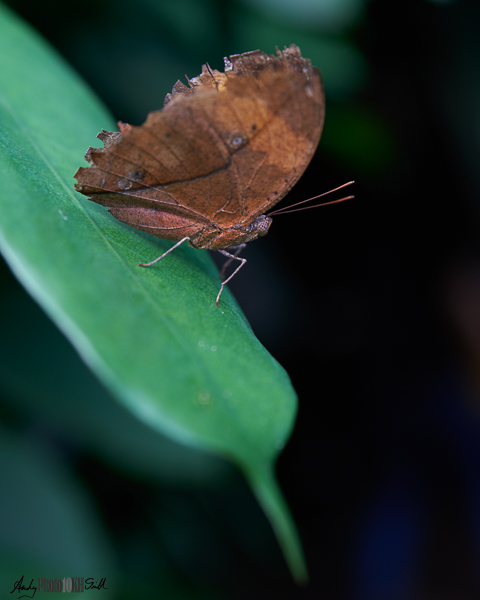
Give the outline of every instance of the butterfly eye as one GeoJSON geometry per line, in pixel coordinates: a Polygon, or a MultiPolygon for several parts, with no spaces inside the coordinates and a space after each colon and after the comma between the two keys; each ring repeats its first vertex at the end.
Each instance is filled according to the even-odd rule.
{"type": "Polygon", "coordinates": [[[263,219],[258,223],[258,228],[257,228],[259,236],[261,237],[267,234],[268,231],[272,221],[270,218],[263,216],[259,218],[263,219]]]}

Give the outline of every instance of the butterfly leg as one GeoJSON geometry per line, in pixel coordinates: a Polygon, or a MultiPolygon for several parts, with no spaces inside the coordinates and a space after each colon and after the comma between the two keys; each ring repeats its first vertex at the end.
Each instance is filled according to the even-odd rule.
{"type": "Polygon", "coordinates": [[[173,246],[163,254],[162,255],[151,262],[147,263],[137,263],[137,266],[147,267],[151,266],[162,259],[175,249],[186,241],[189,241],[190,239],[189,237],[185,237],[182,239],[173,246]]]}
{"type": "Polygon", "coordinates": [[[242,250],[246,247],[246,243],[241,244],[229,247],[229,250],[235,250],[233,257],[228,259],[224,264],[220,272],[220,279],[223,281],[225,278],[225,272],[227,268],[231,263],[234,259],[236,259],[242,250]]]}
{"type": "MultiPolygon", "coordinates": [[[[241,263],[235,270],[226,280],[222,282],[219,292],[216,299],[216,305],[219,306],[219,300],[221,295],[223,291],[224,286],[232,279],[245,264],[247,260],[243,258],[239,258],[237,255],[242,248],[240,248],[235,254],[231,254],[224,250],[218,250],[221,254],[229,258],[230,260],[229,262],[236,260],[241,263]]],[[[239,245],[244,247],[244,244],[239,245]]]]}

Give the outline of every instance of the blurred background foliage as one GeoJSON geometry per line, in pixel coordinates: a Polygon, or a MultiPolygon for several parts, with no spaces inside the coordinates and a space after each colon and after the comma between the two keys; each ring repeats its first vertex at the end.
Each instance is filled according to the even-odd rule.
{"type": "Polygon", "coordinates": [[[101,97],[117,119],[140,125],[148,112],[159,108],[176,79],[198,75],[202,62],[223,70],[223,56],[259,48],[267,52],[294,42],[322,70],[327,96],[327,118],[319,149],[304,177],[287,198],[292,204],[355,178],[355,200],[314,212],[275,219],[268,237],[248,246],[248,265],[231,284],[258,338],[288,371],[300,398],[299,417],[291,440],[280,458],[277,472],[304,542],[312,582],[302,590],[293,586],[267,522],[240,476],[223,461],[171,443],[135,420],[104,391],[68,344],[2,265],[0,272],[0,415],[2,423],[0,474],[2,482],[0,555],[3,572],[34,569],[59,561],[54,549],[70,538],[71,554],[60,557],[73,575],[106,574],[111,588],[104,598],[313,598],[373,600],[410,598],[468,600],[480,597],[480,172],[478,165],[480,138],[480,5],[474,1],[408,0],[401,3],[359,0],[118,0],[46,1],[10,0],[7,4],[40,31],[101,97]]]}

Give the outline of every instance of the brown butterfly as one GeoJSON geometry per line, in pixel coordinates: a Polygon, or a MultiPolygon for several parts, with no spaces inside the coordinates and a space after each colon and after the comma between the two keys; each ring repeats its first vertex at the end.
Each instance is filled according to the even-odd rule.
{"type": "Polygon", "coordinates": [[[234,259],[241,263],[222,284],[216,299],[217,306],[224,287],[247,261],[237,255],[246,243],[267,234],[273,219],[264,213],[282,199],[303,174],[319,143],[324,120],[325,104],[320,72],[301,53],[297,46],[292,45],[275,56],[256,51],[235,55],[225,60],[225,73],[219,72],[204,64],[201,75],[188,81],[189,88],[178,81],[166,98],[163,109],[149,113],[145,123],[138,127],[119,122],[119,132],[102,131],[97,137],[104,142],[104,149],[89,148],[85,157],[91,166],[77,169],[75,189],[106,207],[115,218],[133,227],[163,239],[177,241],[175,245],[154,261],[139,266],[151,266],[185,241],[195,248],[216,249],[229,259],[222,270],[234,259]]]}

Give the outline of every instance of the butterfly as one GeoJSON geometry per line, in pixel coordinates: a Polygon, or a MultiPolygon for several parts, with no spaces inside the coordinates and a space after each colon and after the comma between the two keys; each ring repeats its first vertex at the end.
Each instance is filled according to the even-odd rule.
{"type": "Polygon", "coordinates": [[[186,241],[194,248],[220,251],[228,259],[220,275],[234,259],[240,263],[231,275],[223,281],[216,299],[217,307],[224,287],[247,261],[238,255],[247,243],[267,234],[272,222],[267,212],[283,198],[299,179],[310,162],[319,142],[324,122],[325,106],[324,93],[320,73],[294,44],[269,56],[258,50],[226,57],[224,73],[203,65],[201,75],[188,80],[188,86],[178,81],[166,98],[162,109],[150,113],[143,125],[136,127],[119,121],[119,132],[102,131],[97,137],[105,144],[101,149],[88,148],[85,158],[91,166],[78,168],[75,189],[99,204],[106,206],[113,217],[133,227],[163,239],[178,242],[154,261],[138,266],[151,266],[186,241]]]}

